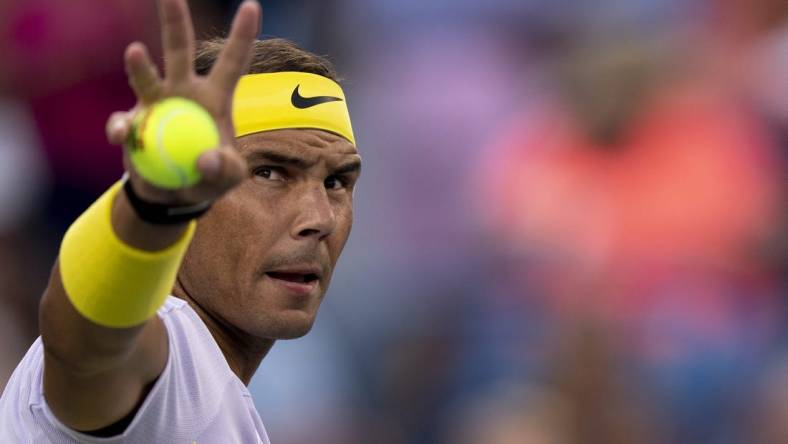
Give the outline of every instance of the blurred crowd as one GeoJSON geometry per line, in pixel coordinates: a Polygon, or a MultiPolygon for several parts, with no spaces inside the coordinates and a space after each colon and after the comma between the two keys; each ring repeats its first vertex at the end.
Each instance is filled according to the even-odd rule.
{"type": "MultiPolygon", "coordinates": [[[[356,197],[356,225],[313,332],[305,338],[276,345],[249,387],[273,441],[280,444],[333,443],[449,444],[788,443],[788,198],[788,3],[782,0],[656,0],[579,2],[566,0],[398,0],[263,1],[263,36],[285,37],[334,60],[343,78],[365,167],[356,197]]],[[[36,336],[36,306],[65,229],[122,171],[120,148],[106,144],[103,128],[109,112],[134,106],[121,63],[124,46],[137,39],[158,50],[156,4],[129,0],[0,0],[0,342],[0,386],[36,336]]],[[[190,1],[199,37],[222,35],[238,1],[190,1]]]]}

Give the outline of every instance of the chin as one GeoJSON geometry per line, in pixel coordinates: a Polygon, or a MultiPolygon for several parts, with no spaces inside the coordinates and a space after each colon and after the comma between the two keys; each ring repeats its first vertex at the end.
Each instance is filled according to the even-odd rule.
{"type": "Polygon", "coordinates": [[[311,331],[314,324],[315,318],[314,314],[306,313],[300,310],[289,310],[272,316],[267,316],[264,323],[258,323],[257,327],[258,333],[256,336],[270,339],[279,340],[296,339],[304,336],[311,331]]]}
{"type": "Polygon", "coordinates": [[[282,331],[271,338],[277,340],[282,340],[297,339],[303,337],[311,331],[311,326],[303,327],[304,328],[293,329],[282,331]]]}

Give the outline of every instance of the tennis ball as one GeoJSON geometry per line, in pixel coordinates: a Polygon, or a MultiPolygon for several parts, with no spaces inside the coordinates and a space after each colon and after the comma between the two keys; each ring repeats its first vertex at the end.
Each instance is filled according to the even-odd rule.
{"type": "Polygon", "coordinates": [[[219,144],[219,133],[215,121],[205,109],[193,101],[180,97],[171,97],[158,102],[137,114],[134,118],[126,145],[133,166],[144,179],[155,186],[168,189],[178,189],[196,184],[201,177],[196,164],[198,157],[205,151],[216,148],[219,144]]]}

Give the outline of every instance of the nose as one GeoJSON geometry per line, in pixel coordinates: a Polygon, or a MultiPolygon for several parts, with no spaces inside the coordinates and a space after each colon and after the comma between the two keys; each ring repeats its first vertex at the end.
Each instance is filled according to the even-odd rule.
{"type": "Polygon", "coordinates": [[[290,235],[295,239],[300,239],[313,237],[320,241],[333,232],[337,225],[336,216],[325,187],[321,185],[309,186],[305,188],[298,198],[297,205],[297,216],[290,235]]]}

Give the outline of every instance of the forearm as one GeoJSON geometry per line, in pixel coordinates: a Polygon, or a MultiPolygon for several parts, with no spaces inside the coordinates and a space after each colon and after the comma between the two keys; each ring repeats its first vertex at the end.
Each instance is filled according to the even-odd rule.
{"type": "MultiPolygon", "coordinates": [[[[63,288],[57,260],[51,274],[49,284],[42,297],[39,309],[39,328],[46,355],[45,360],[49,368],[49,363],[56,362],[58,369],[82,376],[99,373],[124,365],[134,353],[154,354],[160,351],[156,345],[158,336],[164,351],[159,359],[163,365],[166,360],[166,332],[158,319],[154,318],[140,325],[128,328],[110,328],[98,325],[84,318],[74,307],[63,288]]],[[[152,368],[157,359],[151,359],[152,368]]]]}
{"type": "Polygon", "coordinates": [[[44,390],[48,404],[57,417],[70,427],[81,430],[96,429],[115,422],[136,408],[146,389],[161,373],[166,365],[168,350],[166,330],[161,320],[155,316],[155,311],[170,291],[181,259],[191,237],[189,224],[162,226],[149,224],[139,219],[122,191],[116,185],[75,222],[65,236],[47,288],[40,304],[39,321],[44,350],[44,390]]]}
{"type": "MultiPolygon", "coordinates": [[[[188,224],[174,225],[153,225],[140,220],[129,203],[124,192],[115,186],[74,223],[64,238],[61,253],[40,306],[40,323],[43,342],[48,352],[65,363],[79,366],[81,371],[90,371],[94,368],[104,369],[116,362],[122,362],[131,351],[137,347],[135,343],[147,320],[154,318],[155,311],[170,291],[183,253],[190,238],[188,224]]],[[[157,341],[164,341],[163,333],[157,341]]]]}
{"type": "Polygon", "coordinates": [[[77,312],[69,300],[62,286],[57,262],[53,269],[49,286],[42,300],[40,312],[40,327],[44,345],[44,369],[43,388],[47,403],[58,419],[69,427],[78,430],[94,430],[116,422],[135,409],[144,395],[146,389],[163,371],[167,361],[168,351],[165,328],[161,320],[155,317],[139,326],[123,329],[103,327],[88,321],[77,312]]]}

